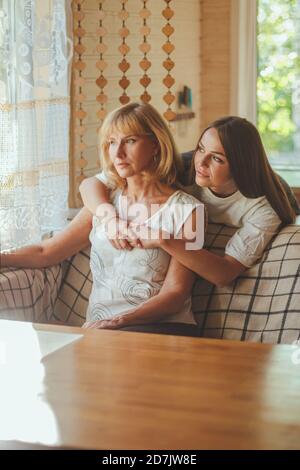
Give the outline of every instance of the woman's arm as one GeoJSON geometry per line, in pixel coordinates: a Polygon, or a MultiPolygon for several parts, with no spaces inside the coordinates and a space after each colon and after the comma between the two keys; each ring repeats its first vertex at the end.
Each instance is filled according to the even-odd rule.
{"type": "Polygon", "coordinates": [[[272,209],[267,201],[262,201],[253,213],[247,214],[243,217],[243,225],[238,229],[227,243],[224,256],[220,256],[204,249],[193,251],[186,249],[185,244],[182,240],[161,240],[161,247],[180,262],[200,276],[218,286],[224,286],[229,284],[241,274],[248,267],[253,266],[263,255],[265,249],[270,241],[280,230],[281,222],[278,216],[272,209]]]}
{"type": "Polygon", "coordinates": [[[115,207],[110,203],[110,197],[109,190],[105,184],[96,177],[91,177],[83,180],[79,187],[79,189],[84,205],[91,213],[100,217],[105,215],[109,218],[116,215],[115,207]]]}
{"type": "Polygon", "coordinates": [[[166,239],[162,239],[160,242],[160,247],[189,269],[203,278],[220,287],[224,286],[229,284],[245,270],[247,269],[246,267],[234,258],[228,255],[221,256],[203,249],[197,251],[191,250],[186,250],[186,240],[166,239]]]}
{"type": "Polygon", "coordinates": [[[162,248],[180,263],[203,278],[220,287],[224,286],[229,284],[245,270],[246,266],[241,263],[232,256],[226,254],[222,257],[206,250],[202,248],[204,240],[204,230],[206,227],[205,212],[200,213],[200,218],[196,211],[194,210],[181,231],[178,238],[168,236],[162,232],[157,231],[156,236],[152,231],[149,238],[148,227],[136,227],[136,230],[140,237],[141,248],[162,248]],[[193,236],[197,233],[196,237],[193,236]]]}
{"type": "Polygon", "coordinates": [[[172,258],[168,270],[167,274],[160,292],[136,308],[117,316],[110,320],[103,320],[87,323],[85,326],[89,328],[105,328],[116,329],[131,325],[152,323],[160,321],[173,314],[175,314],[181,310],[187,298],[190,297],[195,278],[194,274],[172,258]]]}
{"type": "Polygon", "coordinates": [[[181,240],[164,239],[160,241],[160,246],[181,263],[205,279],[218,286],[224,286],[229,284],[249,267],[254,265],[262,256],[267,246],[280,229],[281,222],[278,216],[271,207],[267,200],[262,200],[257,206],[254,211],[245,214],[243,218],[243,224],[234,234],[227,243],[224,256],[220,256],[204,249],[193,251],[186,249],[185,242],[181,240]]]}
{"type": "Polygon", "coordinates": [[[51,238],[43,241],[39,244],[21,248],[12,253],[4,254],[0,254],[0,266],[39,268],[41,268],[57,264],[76,253],[89,245],[89,236],[92,226],[92,215],[87,209],[83,208],[63,231],[51,238]]]}
{"type": "Polygon", "coordinates": [[[128,225],[127,221],[120,219],[114,206],[110,201],[110,195],[109,190],[105,184],[96,177],[90,177],[82,181],[79,188],[84,205],[91,213],[95,215],[105,224],[108,238],[111,244],[117,249],[126,249],[131,250],[132,248],[128,242],[128,241],[122,238],[123,232],[128,230],[128,225]]]}
{"type": "Polygon", "coordinates": [[[203,278],[218,286],[228,285],[247,268],[247,267],[230,255],[220,256],[203,249],[199,249],[203,246],[204,234],[204,227],[206,224],[204,211],[199,218],[195,209],[184,225],[178,238],[170,237],[170,235],[160,231],[155,232],[150,230],[145,226],[136,226],[136,232],[140,237],[141,248],[162,248],[180,263],[203,278]],[[200,236],[194,237],[195,232],[200,236]]]}

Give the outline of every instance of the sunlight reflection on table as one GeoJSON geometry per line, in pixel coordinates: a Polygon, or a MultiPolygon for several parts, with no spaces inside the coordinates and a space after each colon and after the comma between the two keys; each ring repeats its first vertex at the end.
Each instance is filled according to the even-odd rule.
{"type": "Polygon", "coordinates": [[[34,325],[14,322],[13,327],[10,321],[0,320],[0,440],[15,440],[35,442],[41,442],[47,445],[54,445],[59,442],[60,436],[55,416],[50,407],[44,400],[45,389],[44,385],[45,369],[41,361],[43,357],[72,342],[82,337],[82,335],[54,332],[39,331],[34,329],[34,325]]]}

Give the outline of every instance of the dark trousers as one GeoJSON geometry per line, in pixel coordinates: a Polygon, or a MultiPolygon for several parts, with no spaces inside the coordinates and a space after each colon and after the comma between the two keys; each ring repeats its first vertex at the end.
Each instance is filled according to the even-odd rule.
{"type": "Polygon", "coordinates": [[[125,331],[140,332],[160,334],[173,335],[179,336],[200,337],[200,329],[195,325],[179,323],[157,323],[155,324],[136,325],[120,328],[120,331],[125,331]]]}

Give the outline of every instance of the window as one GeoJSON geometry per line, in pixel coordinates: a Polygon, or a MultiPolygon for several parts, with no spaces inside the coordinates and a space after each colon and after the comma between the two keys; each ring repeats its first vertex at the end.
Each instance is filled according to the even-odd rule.
{"type": "Polygon", "coordinates": [[[71,40],[67,29],[69,2],[58,0],[48,2],[31,0],[0,0],[0,215],[0,250],[10,250],[24,245],[38,242],[44,234],[62,228],[66,222],[69,172],[69,116],[70,112],[69,73],[69,61],[71,57],[71,40]]]}
{"type": "Polygon", "coordinates": [[[257,123],[272,166],[292,187],[300,187],[300,0],[258,0],[257,44],[258,62],[257,93],[257,123]]]}

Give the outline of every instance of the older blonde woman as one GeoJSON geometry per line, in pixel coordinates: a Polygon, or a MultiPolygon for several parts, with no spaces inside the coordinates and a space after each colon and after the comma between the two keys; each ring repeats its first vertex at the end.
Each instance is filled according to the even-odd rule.
{"type": "Polygon", "coordinates": [[[101,205],[94,217],[85,207],[63,232],[37,246],[26,247],[12,254],[2,255],[2,264],[11,266],[38,267],[50,265],[61,261],[91,243],[91,268],[93,276],[93,285],[88,307],[86,327],[107,328],[127,328],[133,325],[149,325],[144,329],[151,331],[191,334],[196,334],[197,330],[191,309],[191,290],[195,276],[163,250],[156,248],[137,247],[139,235],[135,227],[142,227],[144,239],[145,230],[193,240],[197,218],[202,222],[203,206],[198,200],[178,188],[177,180],[180,169],[180,159],[169,129],[157,111],[150,105],[133,103],[118,109],[108,115],[102,126],[100,135],[102,174],[100,178],[106,182],[109,194],[109,204],[101,205]],[[108,240],[107,235],[118,216],[127,223],[128,236],[117,242],[130,249],[122,250],[108,240]]]}

